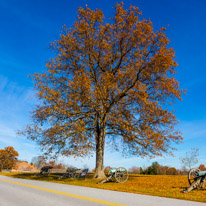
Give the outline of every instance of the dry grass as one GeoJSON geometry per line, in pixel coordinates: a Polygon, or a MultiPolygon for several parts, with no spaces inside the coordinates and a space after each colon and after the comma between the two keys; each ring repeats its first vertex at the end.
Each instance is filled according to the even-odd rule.
{"type": "Polygon", "coordinates": [[[102,184],[97,184],[98,180],[92,179],[93,174],[88,174],[86,180],[70,179],[66,179],[56,180],[57,175],[53,174],[48,177],[41,176],[30,173],[0,173],[0,175],[4,175],[19,178],[46,181],[66,184],[83,186],[97,188],[112,190],[126,192],[144,194],[172,198],[188,200],[203,202],[206,202],[206,189],[200,190],[194,190],[189,193],[185,194],[179,193],[183,190],[188,186],[187,176],[174,176],[158,175],[154,176],[150,175],[130,175],[130,176],[127,182],[123,184],[110,182],[102,184]]]}

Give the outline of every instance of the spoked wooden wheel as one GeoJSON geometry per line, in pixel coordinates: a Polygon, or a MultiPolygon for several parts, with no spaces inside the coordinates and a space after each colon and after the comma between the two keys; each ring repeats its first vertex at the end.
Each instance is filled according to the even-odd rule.
{"type": "Polygon", "coordinates": [[[126,182],[128,178],[128,174],[127,169],[123,167],[119,167],[118,169],[117,167],[115,174],[115,178],[117,182],[122,183],[126,182]]]}
{"type": "Polygon", "coordinates": [[[188,174],[188,181],[190,185],[195,181],[196,181],[197,177],[198,179],[197,172],[198,172],[201,170],[197,168],[194,168],[190,170],[188,174]]]}
{"type": "Polygon", "coordinates": [[[111,171],[116,171],[116,168],[111,168],[113,169],[109,169],[107,175],[108,176],[112,175],[114,173],[111,171]]]}

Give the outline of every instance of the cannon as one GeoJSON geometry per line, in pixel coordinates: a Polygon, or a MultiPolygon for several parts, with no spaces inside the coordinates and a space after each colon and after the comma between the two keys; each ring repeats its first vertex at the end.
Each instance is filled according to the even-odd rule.
{"type": "Polygon", "coordinates": [[[63,175],[58,178],[58,179],[69,178],[83,178],[85,179],[87,174],[89,170],[88,168],[84,169],[78,169],[74,167],[69,167],[63,175]]]}
{"type": "Polygon", "coordinates": [[[197,188],[201,188],[203,189],[205,183],[206,171],[201,171],[201,170],[197,168],[194,168],[190,170],[188,174],[188,181],[191,186],[198,178],[202,177],[202,181],[200,183],[197,188]]]}
{"type": "Polygon", "coordinates": [[[107,178],[97,183],[100,184],[107,182],[112,181],[114,181],[120,183],[125,183],[128,179],[128,173],[127,169],[123,167],[118,167],[120,168],[114,168],[108,171],[107,178]]]}
{"type": "Polygon", "coordinates": [[[206,178],[206,171],[201,171],[201,170],[197,168],[194,168],[190,170],[188,174],[188,181],[190,185],[186,190],[185,190],[181,192],[186,193],[192,191],[194,189],[203,189],[204,187],[205,182],[206,178]]]}
{"type": "Polygon", "coordinates": [[[54,167],[50,165],[45,165],[47,166],[43,166],[40,171],[40,175],[47,176],[49,176],[50,172],[50,170],[54,167]]]}

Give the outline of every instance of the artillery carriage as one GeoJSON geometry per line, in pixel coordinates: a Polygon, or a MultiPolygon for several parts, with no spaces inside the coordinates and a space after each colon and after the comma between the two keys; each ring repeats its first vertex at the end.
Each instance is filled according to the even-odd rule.
{"type": "Polygon", "coordinates": [[[118,167],[120,168],[114,168],[108,171],[107,178],[97,183],[99,184],[111,181],[114,181],[120,183],[125,183],[127,181],[128,177],[128,173],[127,169],[123,167],[118,167]]]}
{"type": "MultiPolygon", "coordinates": [[[[78,169],[74,167],[71,167],[67,168],[67,169],[65,173],[62,173],[64,174],[57,179],[68,178],[84,178],[84,180],[86,176],[89,170],[90,169],[78,169]]],[[[40,175],[47,176],[45,177],[49,176],[52,170],[53,166],[51,165],[45,165],[47,166],[43,166],[40,171],[40,175]]]]}
{"type": "Polygon", "coordinates": [[[200,183],[197,187],[197,189],[203,189],[205,184],[206,176],[206,171],[202,171],[198,168],[194,168],[190,170],[188,174],[188,181],[191,186],[194,182],[196,182],[198,178],[202,177],[200,183]]]}
{"type": "Polygon", "coordinates": [[[57,179],[70,178],[83,178],[85,179],[87,174],[89,170],[88,168],[84,169],[78,169],[74,167],[71,167],[67,168],[66,172],[60,177],[57,179]]]}
{"type": "Polygon", "coordinates": [[[182,191],[180,192],[185,193],[187,193],[193,190],[194,189],[203,189],[204,187],[205,182],[206,178],[206,171],[201,171],[201,170],[197,168],[194,168],[190,170],[188,174],[188,181],[190,185],[189,187],[182,191]]]}
{"type": "Polygon", "coordinates": [[[47,176],[49,176],[50,173],[52,168],[54,167],[50,165],[45,165],[47,166],[43,166],[40,171],[40,175],[47,176]]]}

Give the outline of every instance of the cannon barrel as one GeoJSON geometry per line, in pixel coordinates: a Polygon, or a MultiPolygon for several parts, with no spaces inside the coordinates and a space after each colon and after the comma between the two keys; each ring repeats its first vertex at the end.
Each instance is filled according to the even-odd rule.
{"type": "Polygon", "coordinates": [[[195,174],[197,174],[197,176],[201,177],[202,176],[206,176],[206,171],[199,171],[195,174]]]}

